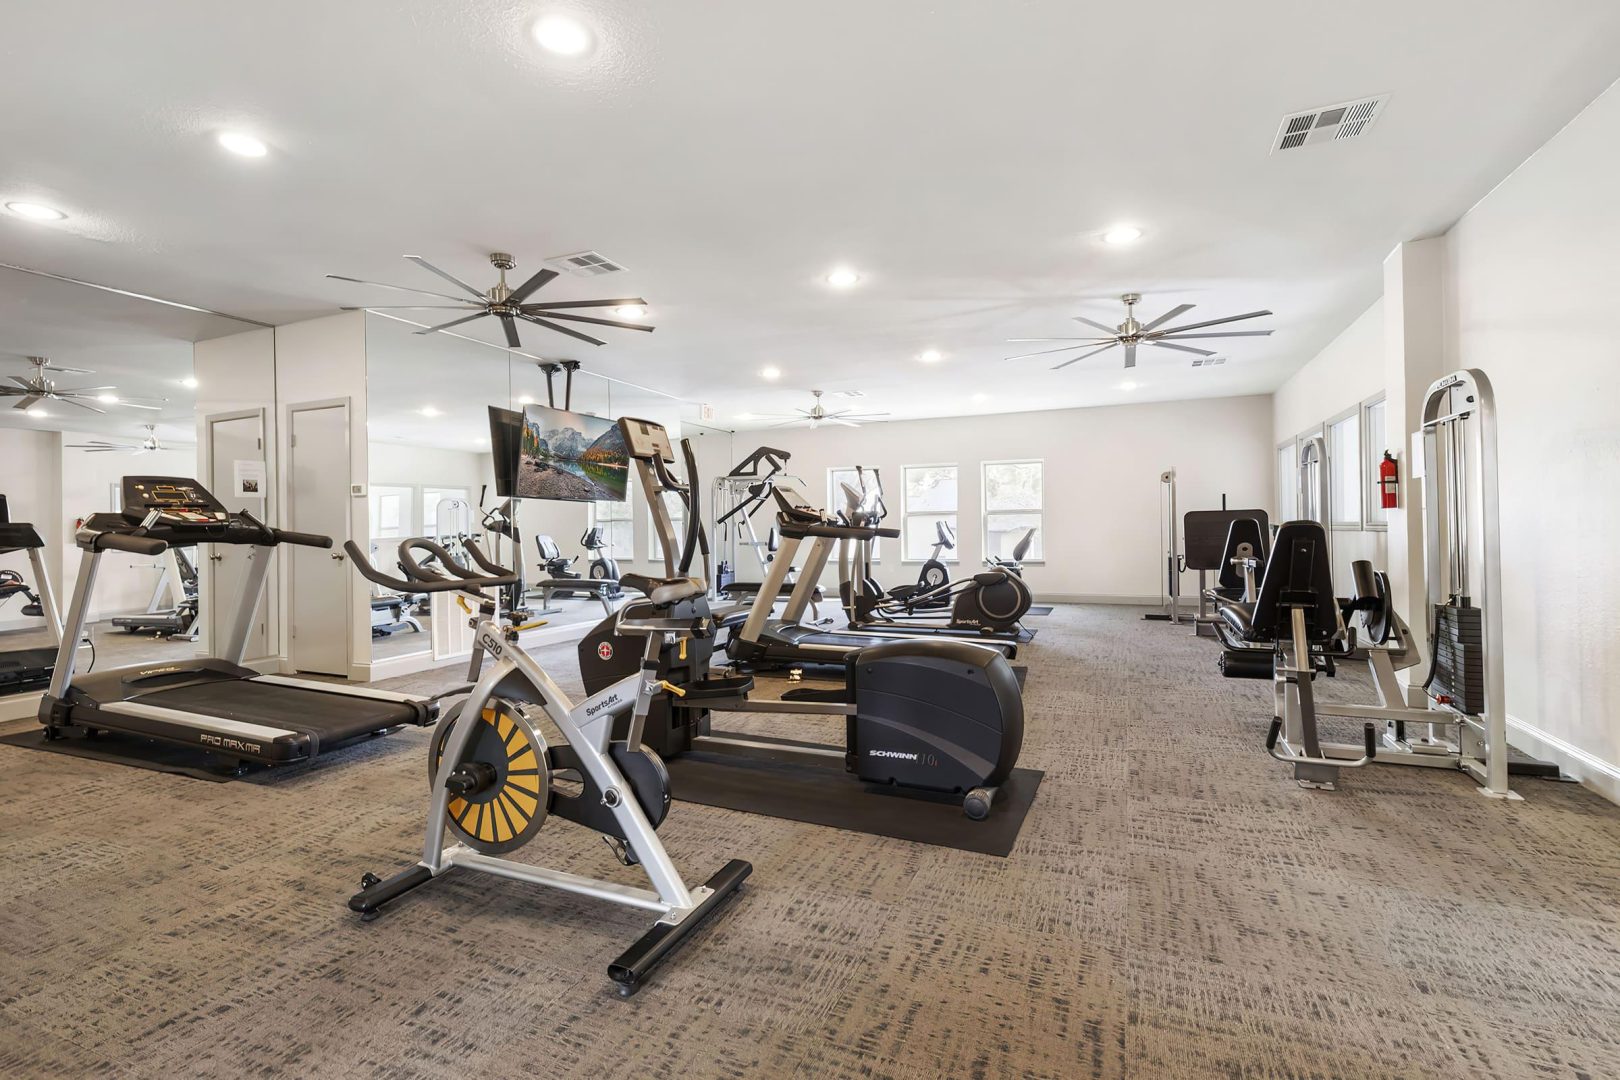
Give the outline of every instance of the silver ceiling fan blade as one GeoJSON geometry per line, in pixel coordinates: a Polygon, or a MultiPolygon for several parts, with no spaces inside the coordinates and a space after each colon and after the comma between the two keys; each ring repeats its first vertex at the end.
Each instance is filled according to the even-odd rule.
{"type": "Polygon", "coordinates": [[[1215,352],[1182,345],[1177,345],[1162,339],[1153,339],[1146,343],[1157,347],[1171,349],[1178,351],[1193,353],[1204,356],[1215,356],[1215,352]]]}
{"type": "Polygon", "coordinates": [[[1117,335],[1110,335],[1106,337],[1052,337],[1004,339],[1008,343],[1071,341],[1076,342],[1096,342],[1117,340],[1117,335]]]}
{"type": "Polygon", "coordinates": [[[1074,317],[1074,321],[1077,321],[1102,331],[1109,336],[1117,336],[1118,332],[1117,328],[1105,325],[1085,317],[1074,317]]]}
{"type": "Polygon", "coordinates": [[[574,314],[548,311],[546,317],[553,319],[559,319],[650,332],[656,329],[650,325],[598,318],[574,314]]]}
{"type": "Polygon", "coordinates": [[[521,305],[528,311],[555,310],[581,308],[631,306],[647,307],[647,302],[641,298],[620,298],[618,299],[609,299],[528,304],[521,305]]]}
{"type": "Polygon", "coordinates": [[[121,400],[115,403],[126,407],[154,411],[161,411],[161,406],[142,404],[125,400],[121,400]]]}
{"type": "Polygon", "coordinates": [[[443,330],[472,321],[479,318],[486,317],[489,313],[483,310],[479,310],[473,314],[438,325],[418,330],[414,333],[421,335],[443,330]]]}
{"type": "Polygon", "coordinates": [[[1167,329],[1159,332],[1160,336],[1177,334],[1186,331],[1208,327],[1265,316],[1273,315],[1270,310],[1262,310],[1243,314],[1210,320],[1167,329]]]}
{"type": "Polygon", "coordinates": [[[875,419],[890,416],[890,412],[881,412],[859,413],[845,410],[823,414],[826,419],[839,418],[860,420],[865,419],[875,419]]]}
{"type": "Polygon", "coordinates": [[[860,428],[860,424],[851,420],[842,418],[829,416],[822,419],[822,423],[834,424],[856,428],[860,428]]]}
{"type": "Polygon", "coordinates": [[[554,279],[559,276],[557,271],[546,268],[537,272],[516,289],[511,292],[507,302],[520,305],[524,300],[554,279]]]}
{"type": "Polygon", "coordinates": [[[83,369],[71,367],[60,367],[53,364],[46,364],[42,370],[55,373],[65,374],[86,375],[95,373],[93,369],[83,369]]]}
{"type": "Polygon", "coordinates": [[[1142,327],[1142,333],[1150,332],[1167,322],[1184,314],[1193,309],[1195,305],[1189,304],[1181,304],[1142,327]]]}
{"type": "Polygon", "coordinates": [[[482,302],[487,302],[488,298],[484,293],[451,274],[430,263],[422,257],[413,255],[405,255],[406,259],[415,263],[425,269],[457,286],[482,302]]]}
{"type": "Polygon", "coordinates": [[[1269,336],[1275,332],[1271,330],[1263,330],[1261,331],[1227,332],[1184,334],[1172,334],[1166,339],[1173,340],[1228,338],[1258,336],[1269,336]]]}
{"type": "Polygon", "coordinates": [[[440,293],[429,290],[405,287],[339,275],[327,274],[327,278],[331,279],[363,284],[400,291],[438,297],[442,299],[460,302],[464,302],[464,298],[448,294],[440,293]]]}
{"type": "Polygon", "coordinates": [[[521,342],[515,325],[516,319],[510,315],[500,315],[498,318],[502,327],[508,347],[515,348],[521,348],[521,342]]]}
{"type": "Polygon", "coordinates": [[[70,403],[93,412],[104,415],[107,410],[90,405],[83,401],[73,397],[62,397],[58,399],[66,403],[70,403]]]}
{"type": "Polygon", "coordinates": [[[1135,368],[1136,364],[1137,343],[1129,343],[1125,345],[1124,362],[1125,369],[1135,368]]]}
{"type": "Polygon", "coordinates": [[[788,426],[803,422],[811,418],[805,417],[800,417],[794,419],[776,423],[769,425],[773,428],[776,428],[788,426]]]}
{"type": "Polygon", "coordinates": [[[25,377],[17,375],[9,375],[6,377],[16,384],[26,389],[32,389],[32,383],[25,377]]]}
{"type": "Polygon", "coordinates": [[[458,310],[484,310],[471,302],[464,304],[424,305],[361,305],[343,306],[342,310],[458,310]]]}
{"type": "Polygon", "coordinates": [[[518,316],[530,322],[577,339],[599,346],[605,344],[604,341],[583,333],[578,332],[554,322],[521,311],[518,316]]]}
{"type": "Polygon", "coordinates": [[[1077,362],[1099,354],[1117,346],[1118,342],[1113,342],[1100,348],[1089,351],[1081,354],[1055,366],[1049,370],[1057,371],[1077,362]]]}
{"type": "Polygon", "coordinates": [[[112,385],[104,386],[82,387],[64,388],[55,392],[61,395],[78,395],[110,391],[117,389],[117,387],[112,385]]]}
{"type": "Polygon", "coordinates": [[[17,410],[26,410],[31,408],[44,399],[40,396],[31,394],[21,398],[13,408],[17,410]]]}
{"type": "MultiPolygon", "coordinates": [[[[1008,361],[1036,356],[1047,355],[1053,353],[1089,348],[1090,344],[1071,345],[1003,358],[1008,361]]],[[[1111,347],[1116,343],[1111,340],[1104,348],[1111,347]]]]}

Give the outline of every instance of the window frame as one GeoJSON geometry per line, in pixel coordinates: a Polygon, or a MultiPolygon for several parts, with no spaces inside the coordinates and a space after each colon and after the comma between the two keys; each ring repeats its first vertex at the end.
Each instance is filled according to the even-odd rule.
{"type": "MultiPolygon", "coordinates": [[[[627,479],[625,500],[592,500],[587,503],[587,528],[602,528],[607,542],[606,556],[615,560],[633,561],[635,557],[635,537],[636,531],[633,493],[632,486],[635,479],[633,475],[627,479]],[[623,523],[628,526],[629,534],[625,542],[626,552],[616,550],[613,540],[613,524],[623,523]],[[621,508],[622,512],[615,511],[604,517],[602,510],[603,506],[621,508]]],[[[590,558],[595,553],[587,553],[590,558]]]]}
{"type": "MultiPolygon", "coordinates": [[[[990,558],[989,525],[993,516],[1012,515],[1037,516],[1043,535],[1045,530],[1045,458],[1021,457],[1019,458],[984,460],[980,462],[980,481],[981,557],[990,558]],[[1040,486],[1039,505],[1036,509],[1002,510],[991,510],[989,506],[987,470],[992,466],[1037,464],[1040,469],[1040,486]]],[[[1040,566],[1045,564],[1044,554],[1046,545],[1042,534],[1041,558],[1027,558],[1022,565],[1040,566]]]]}
{"type": "Polygon", "coordinates": [[[1355,482],[1359,488],[1363,482],[1364,453],[1362,449],[1362,437],[1364,425],[1360,403],[1329,417],[1322,425],[1322,435],[1327,457],[1329,499],[1328,518],[1332,529],[1340,531],[1362,531],[1365,521],[1365,496],[1357,491],[1354,520],[1339,520],[1338,513],[1337,470],[1341,468],[1339,461],[1341,455],[1335,450],[1333,430],[1342,424],[1352,421],[1357,444],[1356,452],[1353,456],[1357,473],[1355,482]]]}
{"type": "MultiPolygon", "coordinates": [[[[681,553],[678,547],[684,543],[685,521],[685,507],[679,498],[667,493],[659,497],[665,498],[665,505],[669,512],[678,548],[674,555],[678,559],[681,553]]],[[[650,504],[647,509],[648,527],[648,560],[657,563],[663,563],[664,555],[660,548],[660,541],[653,523],[653,511],[650,504]]]]}
{"type": "MultiPolygon", "coordinates": [[[[922,565],[930,560],[926,558],[910,558],[906,557],[913,517],[926,517],[931,525],[941,517],[947,516],[954,519],[959,530],[961,514],[961,469],[959,463],[952,462],[906,464],[901,466],[901,564],[922,565]],[[956,491],[955,506],[948,512],[936,510],[914,511],[909,508],[907,473],[913,469],[948,469],[955,473],[956,491]]],[[[944,553],[940,561],[948,566],[961,563],[960,546],[944,553]]],[[[930,536],[938,537],[936,529],[930,536]]],[[[1044,474],[1043,470],[1043,497],[1044,493],[1044,474]]],[[[931,541],[926,546],[933,548],[931,541]]]]}
{"type": "Polygon", "coordinates": [[[1399,450],[1389,444],[1389,411],[1386,393],[1379,393],[1360,402],[1362,453],[1363,465],[1365,472],[1363,478],[1362,518],[1364,531],[1388,531],[1388,513],[1380,505],[1375,482],[1384,449],[1399,450]],[[1375,447],[1372,442],[1370,416],[1372,408],[1383,406],[1384,424],[1384,445],[1375,447]],[[1375,521],[1375,511],[1382,519],[1375,521]]]}
{"type": "MultiPolygon", "coordinates": [[[[1298,490],[1299,486],[1299,437],[1296,436],[1277,444],[1275,450],[1274,469],[1285,452],[1289,455],[1286,473],[1287,495],[1289,511],[1283,514],[1283,492],[1280,487],[1277,491],[1275,509],[1280,523],[1296,519],[1299,512],[1298,490]]],[[[1274,474],[1274,482],[1281,479],[1281,474],[1274,474]]]]}

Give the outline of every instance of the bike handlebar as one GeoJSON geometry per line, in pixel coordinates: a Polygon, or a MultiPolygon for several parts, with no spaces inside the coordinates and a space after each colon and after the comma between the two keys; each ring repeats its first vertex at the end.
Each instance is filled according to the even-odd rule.
{"type": "MultiPolygon", "coordinates": [[[[446,577],[417,566],[417,570],[424,576],[418,580],[408,580],[383,573],[374,566],[360,548],[351,540],[344,543],[344,548],[359,572],[368,579],[387,588],[404,593],[422,593],[464,591],[476,591],[483,588],[497,588],[514,584],[519,580],[515,573],[507,572],[499,576],[479,577],[467,571],[468,576],[446,577]]],[[[446,566],[458,565],[446,552],[440,557],[447,560],[446,566]]],[[[424,541],[430,548],[438,546],[429,541],[424,541]]],[[[485,562],[475,555],[475,559],[483,566],[485,562]]],[[[413,558],[410,565],[416,565],[413,558]]]]}

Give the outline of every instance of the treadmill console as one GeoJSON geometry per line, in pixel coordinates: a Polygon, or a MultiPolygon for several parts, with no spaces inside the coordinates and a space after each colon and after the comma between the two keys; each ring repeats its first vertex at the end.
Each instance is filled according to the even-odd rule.
{"type": "Polygon", "coordinates": [[[179,477],[151,476],[125,476],[122,489],[123,517],[129,524],[150,526],[156,524],[174,526],[223,524],[230,519],[229,511],[195,479],[179,477]]]}
{"type": "Polygon", "coordinates": [[[677,460],[666,428],[658,422],[624,417],[618,421],[629,456],[633,459],[650,460],[657,457],[672,465],[677,460]]]}

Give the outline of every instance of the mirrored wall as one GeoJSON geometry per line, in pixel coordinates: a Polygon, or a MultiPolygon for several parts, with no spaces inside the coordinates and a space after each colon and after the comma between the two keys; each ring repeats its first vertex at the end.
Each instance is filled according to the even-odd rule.
{"type": "MultiPolygon", "coordinates": [[[[8,385],[0,401],[0,488],[11,524],[33,526],[6,532],[8,553],[0,554],[0,652],[50,647],[55,639],[41,597],[41,578],[47,579],[64,616],[70,603],[81,554],[73,539],[78,521],[94,513],[119,510],[122,477],[133,474],[197,476],[193,341],[241,332],[248,324],[45,276],[0,267],[0,381],[8,385]],[[18,542],[33,534],[42,542],[37,563],[18,542]]],[[[194,547],[151,559],[113,552],[104,555],[91,598],[88,644],[78,659],[79,671],[194,655],[203,647],[198,633],[207,624],[194,547]]]]}
{"type": "MultiPolygon", "coordinates": [[[[602,376],[585,368],[574,372],[570,391],[566,372],[555,373],[549,390],[539,354],[502,348],[444,333],[418,334],[419,325],[374,312],[367,315],[368,488],[371,556],[379,566],[396,566],[400,541],[413,536],[433,536],[452,551],[468,535],[504,565],[520,565],[525,582],[521,603],[536,631],[573,627],[581,632],[616,608],[620,600],[614,581],[623,572],[663,573],[663,557],[645,497],[631,475],[624,500],[589,499],[587,493],[573,492],[574,499],[508,498],[499,484],[492,445],[490,407],[521,412],[526,405],[547,403],[608,422],[629,414],[665,423],[674,439],[692,437],[699,456],[699,505],[707,511],[712,470],[731,468],[732,434],[696,423],[697,406],[656,391],[602,376]]],[[[376,587],[372,599],[373,662],[424,655],[439,659],[465,654],[468,643],[451,597],[403,596],[376,587]]]]}

